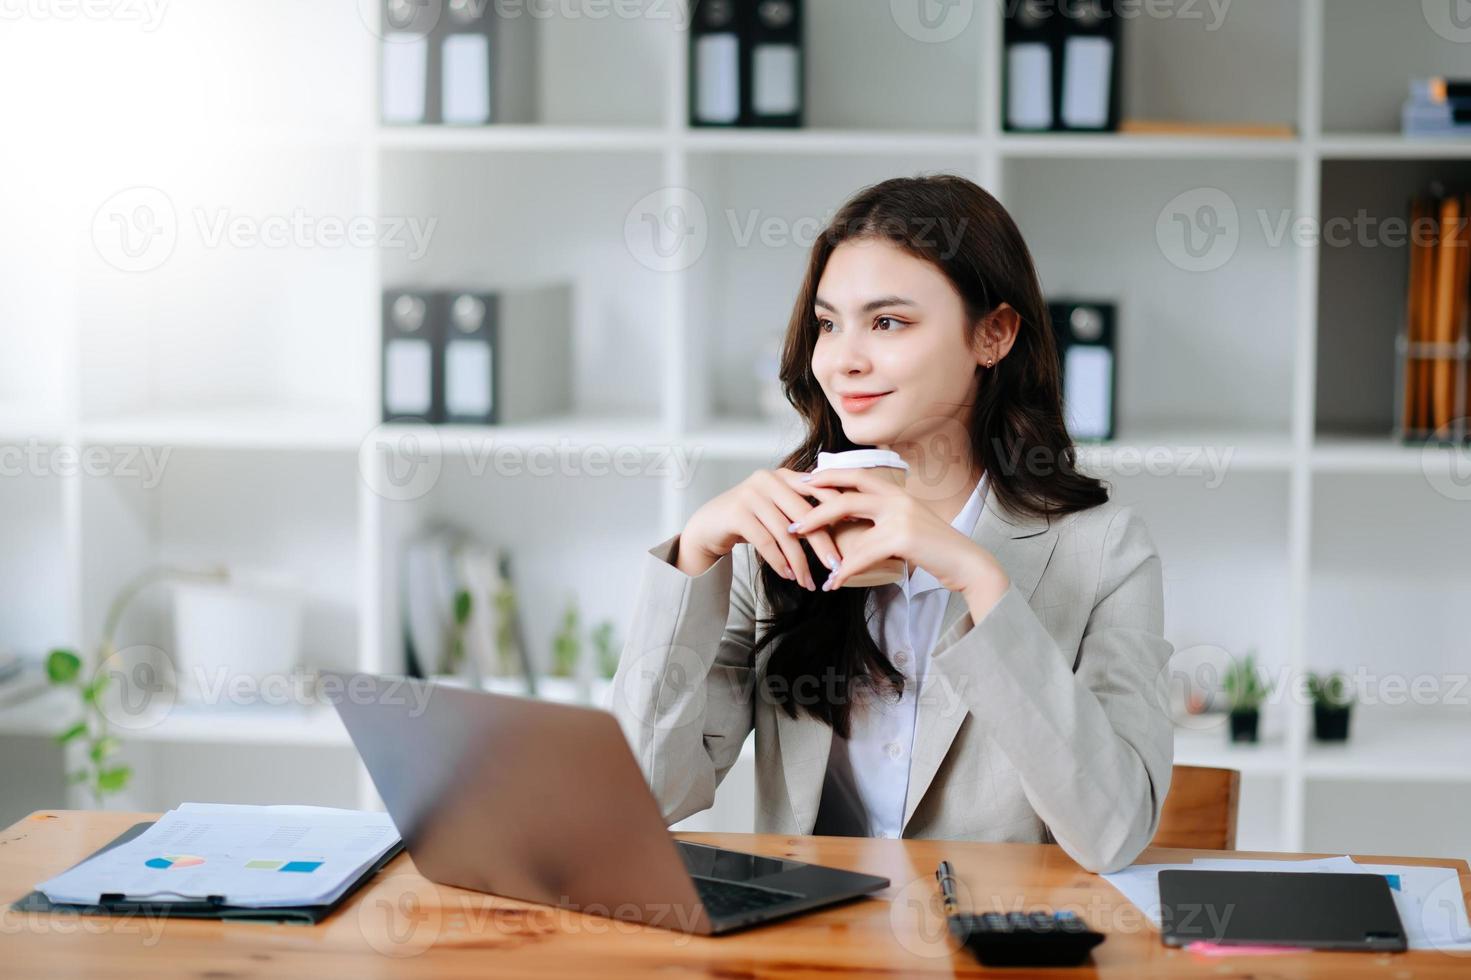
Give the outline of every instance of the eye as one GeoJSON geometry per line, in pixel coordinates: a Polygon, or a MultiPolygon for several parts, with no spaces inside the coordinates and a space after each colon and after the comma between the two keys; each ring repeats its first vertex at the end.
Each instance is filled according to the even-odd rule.
{"type": "Polygon", "coordinates": [[[887,322],[892,325],[890,331],[891,332],[896,329],[901,329],[908,325],[901,321],[889,316],[880,316],[875,321],[876,326],[887,322]]]}
{"type": "Polygon", "coordinates": [[[818,318],[818,328],[820,333],[830,332],[826,329],[832,325],[832,321],[824,318],[818,318]]]}

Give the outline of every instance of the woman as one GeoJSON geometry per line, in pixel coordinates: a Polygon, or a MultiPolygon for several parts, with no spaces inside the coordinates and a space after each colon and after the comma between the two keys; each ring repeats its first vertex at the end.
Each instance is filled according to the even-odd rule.
{"type": "Polygon", "coordinates": [[[1155,834],[1171,773],[1173,741],[1162,676],[1173,647],[1163,638],[1160,558],[1143,523],[1130,509],[1111,502],[1100,481],[1077,472],[1061,408],[1056,349],[1033,261],[1012,219],[992,196],[963,177],[936,176],[884,181],[849,200],[814,246],[788,329],[779,373],[785,393],[807,423],[806,439],[776,470],[762,470],[697,509],[680,534],[649,550],[613,707],[669,823],[706,808],[751,730],[755,729],[758,831],[1058,843],[1084,868],[1101,873],[1128,865],[1155,834]],[[818,454],[864,447],[892,449],[909,465],[904,487],[870,469],[812,470],[818,454]],[[893,585],[845,589],[845,581],[893,557],[905,559],[907,578],[893,585]],[[839,554],[831,531],[839,521],[859,521],[839,554]]]}

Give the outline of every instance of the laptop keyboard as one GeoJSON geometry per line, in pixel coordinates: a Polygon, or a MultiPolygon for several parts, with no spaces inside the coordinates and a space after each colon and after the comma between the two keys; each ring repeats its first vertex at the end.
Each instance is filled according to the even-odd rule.
{"type": "Polygon", "coordinates": [[[728,881],[697,876],[691,876],[699,896],[707,912],[712,919],[724,918],[751,913],[787,903],[801,896],[795,893],[740,884],[728,881]]]}

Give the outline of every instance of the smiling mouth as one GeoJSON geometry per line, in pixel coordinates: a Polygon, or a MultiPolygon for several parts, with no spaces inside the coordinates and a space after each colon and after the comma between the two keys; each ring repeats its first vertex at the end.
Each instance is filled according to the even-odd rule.
{"type": "Polygon", "coordinates": [[[862,410],[874,404],[891,392],[862,396],[841,396],[843,407],[851,411],[862,410]]]}

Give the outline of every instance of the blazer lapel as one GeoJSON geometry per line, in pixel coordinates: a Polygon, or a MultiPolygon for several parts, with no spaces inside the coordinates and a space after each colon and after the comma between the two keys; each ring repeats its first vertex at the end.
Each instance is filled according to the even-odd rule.
{"type": "Polygon", "coordinates": [[[777,717],[778,746],[794,824],[792,832],[801,835],[810,834],[815,824],[823,787],[832,739],[832,728],[802,712],[795,719],[788,716],[783,708],[777,706],[775,710],[777,717]]]}
{"type": "MultiPolygon", "coordinates": [[[[971,538],[992,553],[1008,574],[1013,587],[1029,602],[1056,545],[1057,533],[1045,518],[1034,518],[1004,510],[989,484],[982,513],[971,538]]],[[[956,694],[942,690],[943,681],[938,670],[928,667],[920,689],[904,818],[906,827],[937,773],[968,711],[956,702],[956,694]]],[[[961,593],[950,593],[941,621],[939,637],[933,649],[944,649],[959,639],[974,626],[961,593]]]]}

